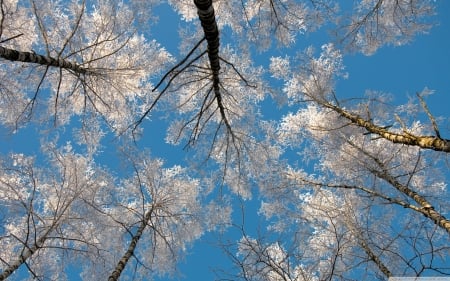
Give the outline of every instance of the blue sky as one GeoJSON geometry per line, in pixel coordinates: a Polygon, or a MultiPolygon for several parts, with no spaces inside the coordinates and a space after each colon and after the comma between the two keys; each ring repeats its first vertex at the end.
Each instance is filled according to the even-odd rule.
{"type": "MultiPolygon", "coordinates": [[[[404,103],[408,96],[412,96],[426,87],[435,90],[435,94],[426,99],[430,110],[437,116],[447,117],[446,122],[441,122],[441,132],[444,138],[450,138],[450,126],[448,122],[450,98],[450,1],[442,0],[438,2],[437,15],[434,19],[439,24],[431,29],[430,34],[421,35],[408,45],[394,48],[390,46],[383,47],[370,57],[358,54],[347,55],[344,59],[344,63],[349,76],[347,80],[339,80],[337,84],[337,95],[343,97],[356,97],[363,96],[366,90],[376,90],[390,93],[395,96],[395,103],[404,103]]],[[[180,272],[183,276],[182,280],[215,280],[213,269],[220,269],[226,270],[231,266],[228,258],[223,255],[222,250],[217,247],[216,234],[207,234],[202,240],[195,243],[185,261],[180,264],[180,272]]],[[[182,164],[185,153],[182,145],[173,147],[164,143],[166,124],[161,121],[144,123],[145,137],[137,144],[141,147],[150,148],[154,156],[166,159],[167,165],[182,164]]],[[[151,34],[177,58],[177,53],[179,40],[178,33],[178,27],[184,24],[168,7],[159,7],[154,11],[159,18],[159,23],[152,28],[151,34]]],[[[29,127],[12,136],[6,130],[1,128],[0,135],[0,152],[5,153],[13,151],[30,154],[38,153],[39,143],[36,138],[35,130],[29,127]]],[[[249,234],[256,233],[259,226],[257,212],[259,205],[258,199],[256,195],[252,200],[244,201],[246,213],[246,229],[249,234]]],[[[322,34],[297,37],[298,45],[288,50],[275,50],[275,54],[294,53],[308,45],[312,45],[318,48],[324,43],[327,37],[322,34]]],[[[266,114],[271,111],[272,103],[264,103],[263,111],[268,119],[277,117],[266,114]]],[[[263,65],[269,62],[269,56],[259,56],[259,62],[263,65]]],[[[224,234],[231,240],[240,238],[232,231],[224,234]]],[[[239,202],[236,202],[236,218],[239,218],[239,202]]],[[[232,34],[224,34],[232,39],[232,34]]],[[[167,280],[165,277],[158,280],[167,280]]],[[[108,157],[114,157],[110,153],[108,157]]]]}
{"type": "MultiPolygon", "coordinates": [[[[450,126],[448,122],[450,103],[450,1],[437,1],[437,15],[433,18],[438,24],[431,29],[429,33],[417,36],[414,41],[404,46],[398,47],[386,46],[380,49],[372,56],[365,56],[361,54],[351,54],[344,57],[344,64],[349,75],[348,79],[342,79],[337,82],[337,94],[341,97],[362,97],[366,90],[374,90],[392,94],[394,98],[393,103],[400,104],[407,101],[408,96],[413,96],[427,87],[436,93],[426,99],[431,112],[438,116],[443,116],[447,118],[441,125],[441,131],[443,137],[450,138],[450,126]]],[[[181,264],[180,271],[183,276],[182,280],[214,280],[215,276],[212,270],[217,269],[227,270],[230,266],[230,262],[216,246],[215,236],[210,234],[195,244],[185,262],[181,264]]],[[[178,36],[173,33],[177,27],[183,24],[174,20],[175,16],[169,9],[158,7],[159,24],[153,28],[154,37],[172,52],[177,51],[178,36]]],[[[303,36],[299,36],[297,40],[298,44],[289,50],[273,50],[274,55],[292,54],[310,45],[320,48],[322,44],[327,43],[328,37],[322,33],[303,36]]],[[[249,234],[256,233],[259,226],[257,212],[260,205],[256,197],[251,200],[244,202],[246,207],[246,229],[249,234]]],[[[172,147],[162,143],[162,139],[156,138],[151,141],[150,147],[157,146],[164,149],[152,149],[154,156],[169,156],[169,164],[179,162],[181,147],[172,147]]],[[[267,118],[277,118],[268,114],[274,105],[267,101],[262,109],[267,118]]],[[[258,55],[259,62],[263,65],[269,61],[270,55],[258,55]]],[[[160,127],[156,124],[148,124],[149,127],[160,127]]],[[[227,38],[232,35],[226,33],[227,38]]]]}

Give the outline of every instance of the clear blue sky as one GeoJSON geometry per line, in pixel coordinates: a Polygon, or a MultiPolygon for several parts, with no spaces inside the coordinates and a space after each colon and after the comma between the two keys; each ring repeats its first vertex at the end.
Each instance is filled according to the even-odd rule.
{"type": "MultiPolygon", "coordinates": [[[[357,54],[345,56],[344,63],[350,78],[337,82],[337,95],[342,96],[350,96],[355,97],[362,96],[367,89],[384,91],[394,94],[396,98],[395,102],[401,103],[405,101],[408,95],[412,95],[426,87],[436,91],[434,95],[427,99],[430,110],[437,116],[450,116],[450,1],[442,0],[438,2],[438,14],[435,18],[438,25],[432,28],[429,34],[418,36],[411,44],[400,47],[384,47],[375,54],[369,57],[357,54]]],[[[181,280],[214,280],[215,276],[212,270],[217,269],[227,270],[230,266],[229,261],[216,246],[215,234],[208,234],[194,245],[186,259],[180,266],[180,273],[185,277],[181,280]]],[[[174,147],[164,143],[165,131],[165,125],[162,121],[145,124],[146,136],[143,140],[139,142],[139,146],[151,148],[153,156],[167,159],[168,166],[174,164],[182,164],[184,156],[183,146],[174,147]]],[[[178,18],[168,7],[158,7],[156,12],[159,17],[159,24],[152,27],[152,35],[176,57],[179,44],[178,27],[184,24],[178,18]]],[[[29,154],[38,153],[39,144],[33,128],[28,128],[15,135],[9,136],[5,130],[0,131],[0,152],[5,153],[12,151],[21,152],[29,154]]],[[[250,234],[256,233],[259,222],[256,215],[259,205],[256,195],[253,200],[246,201],[246,228],[250,234]]],[[[318,48],[325,43],[324,36],[311,35],[297,38],[302,49],[308,45],[313,45],[318,48]]],[[[450,125],[445,121],[441,126],[443,137],[450,138],[450,125]]],[[[269,63],[269,57],[264,58],[260,56],[260,64],[269,63]]],[[[263,112],[270,112],[270,108],[263,108],[263,112]]],[[[296,48],[292,48],[289,52],[297,52],[296,48]]],[[[239,238],[232,235],[231,240],[239,238]]],[[[237,210],[240,203],[236,203],[237,210]]],[[[159,280],[168,280],[163,277],[159,280]]],[[[270,106],[269,102],[264,106],[270,106]]]]}

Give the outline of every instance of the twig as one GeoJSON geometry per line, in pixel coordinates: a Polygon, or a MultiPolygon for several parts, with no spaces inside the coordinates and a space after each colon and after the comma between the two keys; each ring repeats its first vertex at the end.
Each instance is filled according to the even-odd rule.
{"type": "Polygon", "coordinates": [[[431,122],[434,130],[438,138],[441,138],[440,134],[436,121],[434,117],[431,113],[426,104],[422,96],[418,93],[416,94],[419,100],[421,105],[431,122]]]}

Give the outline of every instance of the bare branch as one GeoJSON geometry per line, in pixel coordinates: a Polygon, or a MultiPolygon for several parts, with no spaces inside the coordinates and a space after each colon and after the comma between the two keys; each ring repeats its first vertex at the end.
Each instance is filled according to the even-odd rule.
{"type": "Polygon", "coordinates": [[[424,100],[422,96],[418,93],[416,94],[419,100],[421,105],[426,113],[431,122],[436,135],[440,140],[441,138],[438,127],[436,121],[434,117],[431,113],[427,106],[427,105],[424,100]]]}

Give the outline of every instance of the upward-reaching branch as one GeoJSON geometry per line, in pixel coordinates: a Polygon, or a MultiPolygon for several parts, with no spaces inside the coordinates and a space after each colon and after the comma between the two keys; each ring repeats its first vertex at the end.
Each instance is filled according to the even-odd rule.
{"type": "Polygon", "coordinates": [[[396,177],[392,175],[382,161],[375,157],[371,155],[362,149],[358,147],[352,142],[348,140],[347,143],[358,149],[361,152],[372,159],[377,165],[380,169],[369,168],[370,172],[377,177],[387,182],[400,192],[408,197],[418,203],[420,207],[419,212],[429,219],[431,219],[434,223],[442,228],[450,235],[450,220],[438,211],[436,211],[433,205],[429,202],[427,198],[398,181],[396,177]]]}
{"type": "Polygon", "coordinates": [[[357,242],[364,251],[368,257],[370,261],[372,261],[377,267],[384,275],[384,276],[388,278],[392,276],[392,273],[386,265],[381,259],[371,248],[368,242],[363,236],[361,232],[356,228],[353,227],[353,232],[356,237],[357,242]]]}

